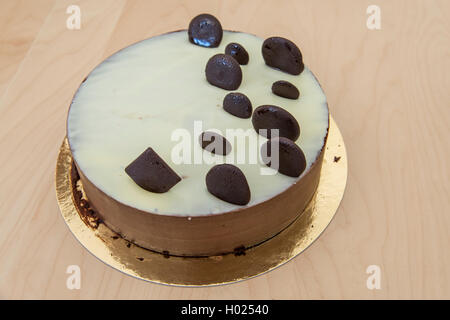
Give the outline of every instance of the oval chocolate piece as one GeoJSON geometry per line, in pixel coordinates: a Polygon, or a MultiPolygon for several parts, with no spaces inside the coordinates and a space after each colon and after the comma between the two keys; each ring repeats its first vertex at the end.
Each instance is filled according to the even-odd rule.
{"type": "Polygon", "coordinates": [[[284,137],[277,137],[269,140],[261,146],[261,158],[266,165],[285,175],[292,177],[297,177],[302,174],[306,167],[306,159],[304,154],[300,147],[295,144],[292,140],[284,137]],[[277,148],[278,150],[278,157],[277,154],[277,148]]]}
{"type": "Polygon", "coordinates": [[[218,47],[222,39],[223,34],[223,30],[221,25],[217,18],[209,14],[200,14],[191,20],[188,31],[188,36],[190,42],[199,46],[212,48],[214,47],[218,47]]]}
{"type": "Polygon", "coordinates": [[[296,86],[289,82],[287,81],[281,80],[273,83],[272,88],[272,92],[276,95],[286,98],[291,99],[298,99],[299,95],[300,95],[299,91],[296,86]]]}
{"type": "Polygon", "coordinates": [[[252,111],[252,106],[251,102],[247,96],[241,93],[235,92],[226,95],[223,101],[223,106],[224,110],[231,114],[240,118],[250,118],[252,111]]]}
{"type": "Polygon", "coordinates": [[[207,64],[205,69],[206,77],[209,83],[220,88],[227,90],[236,90],[240,85],[242,81],[242,72],[240,66],[236,60],[230,56],[225,54],[217,54],[210,58],[207,64]]]}
{"type": "Polygon", "coordinates": [[[245,176],[239,168],[230,164],[222,164],[214,166],[210,169],[206,176],[206,185],[208,190],[211,194],[224,201],[234,204],[241,205],[245,205],[249,203],[251,194],[249,186],[245,176]]]}
{"type": "Polygon", "coordinates": [[[265,105],[257,107],[253,113],[252,120],[253,125],[257,133],[270,139],[273,136],[277,136],[272,134],[271,129],[279,129],[278,136],[288,138],[294,141],[299,137],[300,133],[300,128],[298,123],[296,119],[287,111],[277,106],[269,105],[265,105]]]}
{"type": "Polygon", "coordinates": [[[238,43],[230,43],[226,46],[225,50],[225,54],[232,56],[240,65],[247,65],[249,61],[249,57],[248,53],[244,47],[238,43]]]}
{"type": "Polygon", "coordinates": [[[199,137],[199,142],[202,148],[214,154],[223,155],[228,155],[231,151],[231,145],[227,139],[219,134],[211,131],[204,131],[199,137]]]}
{"type": "Polygon", "coordinates": [[[181,179],[152,148],[148,148],[137,158],[126,167],[125,171],[135,183],[144,189],[151,192],[160,193],[166,192],[181,180],[181,179]]]}
{"type": "Polygon", "coordinates": [[[279,69],[290,74],[297,75],[301,73],[304,69],[304,63],[303,65],[302,55],[298,47],[294,43],[287,39],[280,37],[272,37],[265,40],[262,46],[262,54],[266,64],[269,66],[279,69]]]}

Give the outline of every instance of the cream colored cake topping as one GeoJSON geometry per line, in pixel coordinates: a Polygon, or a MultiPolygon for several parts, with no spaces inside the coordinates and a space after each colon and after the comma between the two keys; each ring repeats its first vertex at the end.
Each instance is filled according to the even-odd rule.
{"type": "Polygon", "coordinates": [[[148,39],[121,50],[96,67],[79,89],[72,103],[68,118],[68,137],[74,159],[87,178],[98,188],[118,201],[141,210],[162,214],[189,216],[197,216],[230,211],[242,207],[217,199],[206,190],[205,175],[214,164],[173,163],[172,151],[181,141],[172,141],[172,135],[180,129],[185,129],[191,133],[191,156],[207,153],[206,157],[216,159],[220,163],[233,163],[245,173],[251,192],[249,207],[275,196],[289,187],[306,173],[321,151],[328,128],[328,111],[325,94],[308,67],[297,77],[266,66],[261,54],[262,39],[249,34],[224,31],[222,42],[218,48],[206,48],[193,45],[188,40],[186,30],[148,39]],[[211,154],[201,148],[194,133],[194,121],[202,121],[202,131],[217,129],[226,137],[226,129],[249,129],[260,145],[266,141],[254,131],[251,120],[238,118],[222,110],[222,100],[230,92],[211,85],[206,80],[204,71],[208,59],[216,53],[222,53],[229,42],[239,42],[248,51],[250,58],[248,65],[241,66],[244,80],[237,91],[247,95],[251,101],[254,109],[259,106],[270,104],[282,107],[296,118],[301,128],[301,134],[296,142],[302,149],[307,159],[307,168],[299,178],[292,178],[278,173],[271,175],[261,175],[261,168],[268,168],[260,163],[236,163],[238,148],[232,140],[232,152],[225,157],[211,154]],[[166,193],[152,193],[141,188],[125,173],[124,168],[141,154],[147,147],[152,147],[165,162],[183,179],[166,193]],[[271,91],[272,82],[286,80],[294,84],[300,91],[300,99],[291,100],[274,95],[271,91]]]}

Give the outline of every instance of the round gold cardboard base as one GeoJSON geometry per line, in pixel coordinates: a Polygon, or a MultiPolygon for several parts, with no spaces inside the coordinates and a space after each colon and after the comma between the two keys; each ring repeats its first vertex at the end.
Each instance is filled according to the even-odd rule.
{"type": "Polygon", "coordinates": [[[347,177],[347,163],[345,145],[339,130],[334,120],[330,116],[330,123],[329,134],[324,157],[319,186],[316,194],[309,205],[296,221],[283,231],[266,242],[246,250],[244,255],[236,255],[232,254],[200,258],[170,257],[136,246],[119,237],[101,222],[96,229],[92,229],[81,219],[78,208],[74,201],[70,174],[72,163],[71,153],[66,138],[61,146],[57,162],[56,173],[56,192],[62,215],[72,233],[84,247],[100,260],[113,268],[140,279],[163,284],[187,286],[203,286],[224,284],[250,278],[271,270],[291,260],[303,251],[317,239],[331,221],[343,196],[347,177]]]}

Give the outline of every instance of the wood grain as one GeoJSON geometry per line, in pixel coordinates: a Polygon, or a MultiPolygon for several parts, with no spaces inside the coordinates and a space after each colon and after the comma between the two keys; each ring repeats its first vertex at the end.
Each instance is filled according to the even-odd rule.
{"type": "Polygon", "coordinates": [[[9,82],[13,77],[26,55],[49,13],[54,3],[54,0],[45,0],[41,1],[40,6],[28,6],[29,1],[25,0],[5,0],[1,3],[0,20],[0,99],[6,89],[9,82]]]}
{"type": "Polygon", "coordinates": [[[383,298],[450,298],[450,131],[450,3],[446,0],[360,0],[206,1],[101,0],[17,1],[0,1],[0,201],[0,298],[50,298],[227,299],[383,298]],[[272,272],[248,281],[226,286],[206,288],[176,288],[143,282],[124,275],[104,265],[78,244],[60,217],[54,193],[54,169],[57,152],[65,134],[65,119],[69,103],[79,83],[102,59],[123,47],[146,37],[186,27],[191,17],[201,12],[209,12],[219,17],[225,28],[246,31],[264,37],[276,34],[290,38],[301,47],[307,65],[316,73],[327,95],[331,111],[345,138],[348,154],[349,176],[346,194],[334,221],[319,240],[295,260],[272,272]],[[66,28],[66,7],[78,3],[82,12],[82,30],[72,31],[66,28]],[[66,286],[66,267],[72,264],[80,265],[82,272],[82,289],[69,291],[66,286]],[[380,5],[382,17],[382,30],[366,29],[366,7],[371,4],[380,5]],[[381,290],[367,290],[365,269],[372,264],[381,266],[381,290]]]}

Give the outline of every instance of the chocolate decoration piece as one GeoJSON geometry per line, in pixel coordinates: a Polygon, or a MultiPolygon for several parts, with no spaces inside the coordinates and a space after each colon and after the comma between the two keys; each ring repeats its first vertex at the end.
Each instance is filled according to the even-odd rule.
{"type": "Polygon", "coordinates": [[[249,55],[248,53],[243,46],[238,43],[230,43],[226,46],[225,50],[225,54],[232,56],[240,65],[247,65],[249,61],[249,55]]]}
{"type": "Polygon", "coordinates": [[[287,138],[283,137],[278,137],[269,140],[261,146],[261,156],[264,163],[271,168],[276,169],[281,173],[288,176],[293,177],[299,177],[306,168],[306,159],[304,154],[300,147],[296,145],[293,141],[287,138]],[[278,167],[272,160],[272,143],[274,148],[277,148],[278,143],[278,167]]]}
{"type": "Polygon", "coordinates": [[[211,131],[204,131],[199,137],[199,142],[202,148],[214,154],[223,155],[228,155],[231,151],[231,145],[228,140],[219,134],[211,131]]]}
{"type": "Polygon", "coordinates": [[[252,118],[252,122],[255,129],[259,134],[266,137],[270,139],[272,136],[271,129],[279,129],[278,135],[281,137],[285,137],[290,139],[293,141],[297,140],[300,134],[300,128],[298,123],[296,119],[287,111],[277,106],[269,105],[263,105],[256,108],[253,114],[252,118]]]}
{"type": "Polygon", "coordinates": [[[248,183],[244,174],[238,167],[230,164],[222,164],[214,166],[210,169],[206,176],[206,183],[208,191],[213,195],[222,200],[233,204],[242,205],[248,204],[250,200],[250,191],[248,183]]]}
{"type": "Polygon", "coordinates": [[[272,88],[272,92],[276,95],[286,98],[291,99],[298,99],[300,93],[296,86],[288,81],[281,80],[273,83],[272,88]]]}
{"type": "Polygon", "coordinates": [[[235,92],[226,95],[223,101],[223,106],[224,110],[231,114],[240,118],[250,118],[252,113],[252,106],[251,102],[247,96],[241,93],[235,92]]]}
{"type": "Polygon", "coordinates": [[[148,191],[158,193],[165,193],[181,180],[181,179],[158,155],[152,148],[148,148],[137,158],[125,168],[125,172],[129,175],[134,182],[142,188],[148,191]]]}
{"type": "Polygon", "coordinates": [[[200,14],[191,20],[189,25],[188,32],[189,41],[194,44],[200,46],[213,48],[218,47],[222,39],[223,34],[223,30],[221,25],[217,18],[209,14],[200,14]]]}
{"type": "Polygon", "coordinates": [[[289,40],[281,37],[272,37],[265,40],[262,46],[262,54],[266,64],[269,66],[279,69],[290,74],[297,75],[301,73],[304,69],[304,66],[301,52],[295,44],[289,40]]]}
{"type": "Polygon", "coordinates": [[[240,66],[236,60],[230,56],[225,54],[217,54],[210,58],[207,64],[205,69],[206,77],[209,83],[220,88],[227,90],[236,90],[240,85],[242,81],[242,72],[240,66]]]}

